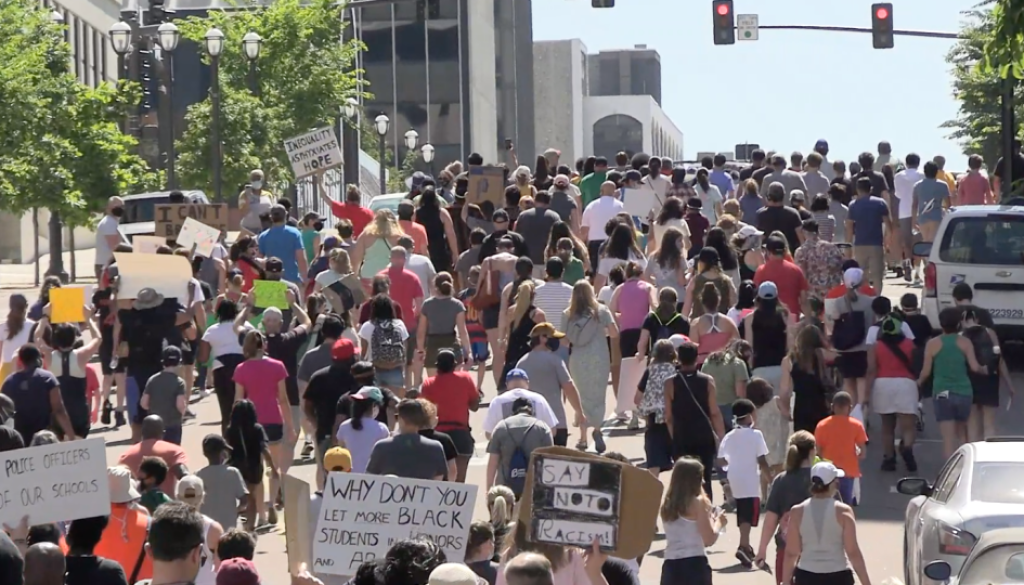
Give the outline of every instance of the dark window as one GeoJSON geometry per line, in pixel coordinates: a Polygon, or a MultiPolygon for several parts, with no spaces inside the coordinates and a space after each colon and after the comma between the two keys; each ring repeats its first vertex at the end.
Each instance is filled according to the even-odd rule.
{"type": "Polygon", "coordinates": [[[643,151],[643,126],[641,122],[630,116],[616,114],[598,120],[593,126],[593,147],[595,156],[603,156],[613,161],[615,156],[621,149],[631,156],[636,153],[643,151]]]}
{"type": "Polygon", "coordinates": [[[1009,214],[994,214],[986,217],[970,217],[954,218],[950,220],[943,234],[940,250],[940,259],[945,262],[964,264],[1010,265],[1020,266],[1024,263],[1024,226],[1024,216],[1009,214]]]}

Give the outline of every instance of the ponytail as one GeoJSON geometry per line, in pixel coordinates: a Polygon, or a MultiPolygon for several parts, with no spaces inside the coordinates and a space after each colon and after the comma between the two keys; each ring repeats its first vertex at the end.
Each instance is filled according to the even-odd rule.
{"type": "Polygon", "coordinates": [[[785,465],[785,470],[788,472],[795,471],[801,468],[809,456],[811,451],[816,447],[814,436],[810,433],[806,431],[798,431],[790,436],[785,465]]]}
{"type": "Polygon", "coordinates": [[[714,283],[706,281],[701,292],[701,303],[706,312],[717,312],[721,298],[717,288],[714,283]]]}
{"type": "Polygon", "coordinates": [[[248,332],[244,338],[243,347],[243,356],[247,359],[252,359],[258,356],[264,349],[264,337],[262,333],[256,330],[248,332]]]}

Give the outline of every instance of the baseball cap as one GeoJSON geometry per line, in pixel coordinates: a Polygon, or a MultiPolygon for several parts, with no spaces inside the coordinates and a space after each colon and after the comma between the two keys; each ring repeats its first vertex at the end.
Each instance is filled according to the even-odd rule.
{"type": "Polygon", "coordinates": [[[802,190],[797,189],[790,192],[790,201],[805,201],[805,195],[802,190]]]}
{"type": "Polygon", "coordinates": [[[340,245],[340,241],[337,237],[333,236],[328,236],[324,239],[322,244],[325,250],[332,250],[340,245]]]}
{"type": "Polygon", "coordinates": [[[417,171],[412,174],[411,180],[411,184],[414,190],[415,189],[422,186],[426,179],[426,175],[421,171],[417,171]]]}
{"type": "Polygon", "coordinates": [[[443,349],[438,352],[436,359],[436,366],[440,369],[446,370],[446,371],[454,369],[457,362],[455,352],[450,349],[443,349]]]}
{"type": "Polygon", "coordinates": [[[777,237],[769,237],[765,243],[765,248],[770,252],[783,252],[787,250],[787,245],[785,241],[777,237]]]}
{"type": "Polygon", "coordinates": [[[165,367],[174,367],[179,365],[182,360],[182,352],[180,348],[176,346],[169,346],[162,349],[161,362],[165,367]]]}
{"type": "Polygon", "coordinates": [[[224,560],[220,565],[216,575],[216,585],[260,585],[261,581],[255,565],[252,561],[239,557],[224,560]]]}
{"type": "Polygon", "coordinates": [[[837,468],[831,461],[821,461],[813,465],[811,472],[812,483],[823,485],[827,485],[839,478],[845,477],[845,472],[837,468]]]}
{"type": "Polygon", "coordinates": [[[568,176],[564,175],[558,175],[553,179],[553,184],[557,187],[564,188],[569,186],[570,180],[568,176]]]}
{"type": "Polygon", "coordinates": [[[357,400],[372,400],[380,404],[384,404],[384,398],[383,393],[379,388],[372,386],[365,386],[355,393],[351,395],[352,399],[357,400]]]}
{"type": "Polygon", "coordinates": [[[340,361],[345,360],[349,360],[353,358],[355,354],[355,350],[354,345],[350,339],[342,338],[334,342],[331,348],[331,359],[340,361]]]}
{"type": "Polygon", "coordinates": [[[333,447],[326,452],[323,463],[326,470],[331,471],[336,471],[351,472],[352,468],[352,464],[351,453],[347,449],[340,447],[333,447]]]}
{"type": "Polygon", "coordinates": [[[826,148],[829,146],[827,140],[823,139],[820,139],[816,141],[815,145],[815,149],[826,148]]]}
{"type": "Polygon", "coordinates": [[[554,338],[561,338],[565,336],[565,334],[558,331],[554,326],[554,325],[548,322],[544,322],[535,325],[531,330],[530,337],[539,337],[544,336],[554,338]]]}
{"type": "Polygon", "coordinates": [[[769,300],[778,299],[778,289],[776,284],[771,281],[763,281],[758,288],[758,297],[762,299],[769,300]]]}
{"type": "Polygon", "coordinates": [[[176,487],[176,493],[177,499],[188,504],[197,504],[203,500],[205,492],[204,483],[202,479],[195,475],[186,475],[179,480],[176,487]]]}
{"type": "Polygon", "coordinates": [[[863,283],[864,273],[862,269],[858,268],[848,268],[843,274],[843,281],[847,289],[854,289],[858,287],[863,283]]]}
{"type": "Polygon", "coordinates": [[[282,260],[276,257],[271,257],[266,260],[265,265],[265,270],[269,272],[283,272],[283,264],[282,260]]]}
{"type": "Polygon", "coordinates": [[[738,238],[744,239],[748,238],[752,236],[763,236],[764,232],[751,225],[747,224],[742,227],[742,228],[735,233],[738,238]]]}
{"type": "Polygon", "coordinates": [[[529,382],[529,377],[525,370],[519,368],[515,368],[506,373],[506,382],[514,380],[521,380],[529,382]]]}
{"type": "Polygon", "coordinates": [[[230,453],[232,450],[223,436],[216,434],[207,434],[202,441],[202,448],[204,455],[209,456],[226,452],[230,453]]]}
{"type": "Polygon", "coordinates": [[[691,341],[689,337],[685,335],[681,334],[672,334],[668,339],[672,344],[674,348],[678,349],[682,344],[687,343],[691,341]]]}

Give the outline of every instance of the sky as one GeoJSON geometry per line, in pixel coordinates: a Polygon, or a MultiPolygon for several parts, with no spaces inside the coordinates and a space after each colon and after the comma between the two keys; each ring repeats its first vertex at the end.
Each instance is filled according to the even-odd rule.
{"type": "MultiPolygon", "coordinates": [[[[897,36],[892,50],[873,50],[871,34],[805,31],[763,30],[758,41],[739,41],[733,46],[714,46],[712,36],[712,0],[616,0],[614,9],[592,9],[590,0],[533,0],[534,40],[581,39],[590,54],[644,44],[660,53],[662,68],[662,108],[683,133],[685,158],[693,159],[698,151],[732,151],[737,143],[759,143],[766,150],[810,152],[818,139],[828,139],[831,159],[855,160],[864,149],[875,153],[878,141],[888,140],[900,158],[913,151],[928,159],[939,154],[946,156],[950,170],[966,169],[966,157],[940,124],[956,117],[957,103],[952,94],[952,76],[945,58],[952,40],[897,36]]],[[[760,25],[817,25],[871,27],[871,0],[818,1],[802,0],[735,0],[735,14],[758,14],[760,25]]],[[[894,28],[899,29],[957,32],[963,19],[962,12],[977,4],[979,0],[894,0],[894,28]]]]}

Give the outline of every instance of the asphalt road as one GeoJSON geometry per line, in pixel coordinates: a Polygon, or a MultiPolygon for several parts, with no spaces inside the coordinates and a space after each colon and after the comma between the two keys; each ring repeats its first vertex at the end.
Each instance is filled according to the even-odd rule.
{"type": "MultiPolygon", "coordinates": [[[[857,509],[859,542],[864,551],[872,581],[876,583],[894,577],[902,580],[902,523],[908,497],[895,493],[895,484],[904,472],[886,473],[879,471],[881,451],[877,439],[880,422],[875,416],[870,428],[875,439],[869,447],[866,461],[861,464],[866,476],[862,480],[862,503],[857,509]]],[[[709,559],[715,573],[715,583],[730,585],[770,583],[771,576],[755,571],[746,571],[733,557],[738,544],[738,532],[732,522],[726,532],[709,551],[709,559]]],[[[202,457],[201,440],[208,433],[218,432],[219,414],[215,399],[211,396],[191,406],[198,416],[185,425],[183,444],[190,457],[190,468],[196,470],[206,465],[202,457]]],[[[277,528],[259,538],[257,564],[265,583],[285,583],[287,568],[283,519],[277,528]]],[[[926,405],[925,430],[918,440],[916,451],[921,476],[934,479],[942,463],[941,444],[930,406],[926,405]]],[[[605,432],[609,450],[621,452],[637,464],[643,463],[643,433],[631,433],[622,428],[607,428],[605,432]]],[[[113,463],[128,445],[129,433],[126,427],[119,430],[99,429],[94,433],[108,441],[108,462],[113,463]]],[[[641,578],[644,583],[657,582],[660,576],[661,558],[664,542],[656,540],[641,567],[641,578]]],[[[999,414],[999,430],[1004,433],[1016,433],[1024,414],[1024,400],[1014,400],[1010,411],[1002,409],[999,414]]],[[[483,431],[476,431],[477,454],[470,466],[468,481],[483,486],[486,460],[483,431]]],[[[907,290],[900,281],[888,279],[883,293],[895,301],[907,290]]],[[[315,475],[313,464],[294,466],[291,473],[313,484],[315,475]]],[[[485,499],[477,497],[476,518],[486,518],[485,499]]],[[[484,390],[487,397],[494,397],[495,391],[491,377],[487,375],[484,390]]],[[[485,413],[482,409],[471,417],[471,424],[479,429],[485,413]]],[[[6,305],[6,297],[14,290],[2,290],[0,294],[0,306],[6,305]]],[[[1024,388],[1024,377],[1019,372],[1014,375],[1017,387],[1024,388]]],[[[569,445],[574,445],[578,437],[578,431],[572,428],[569,445]]],[[[1021,348],[1010,348],[1020,362],[1021,348]]],[[[756,543],[760,535],[756,528],[751,539],[756,543]]],[[[34,291],[21,291],[33,299],[34,291]]],[[[612,404],[611,390],[607,403],[612,404]]],[[[721,501],[720,492],[715,499],[721,501]]]]}

